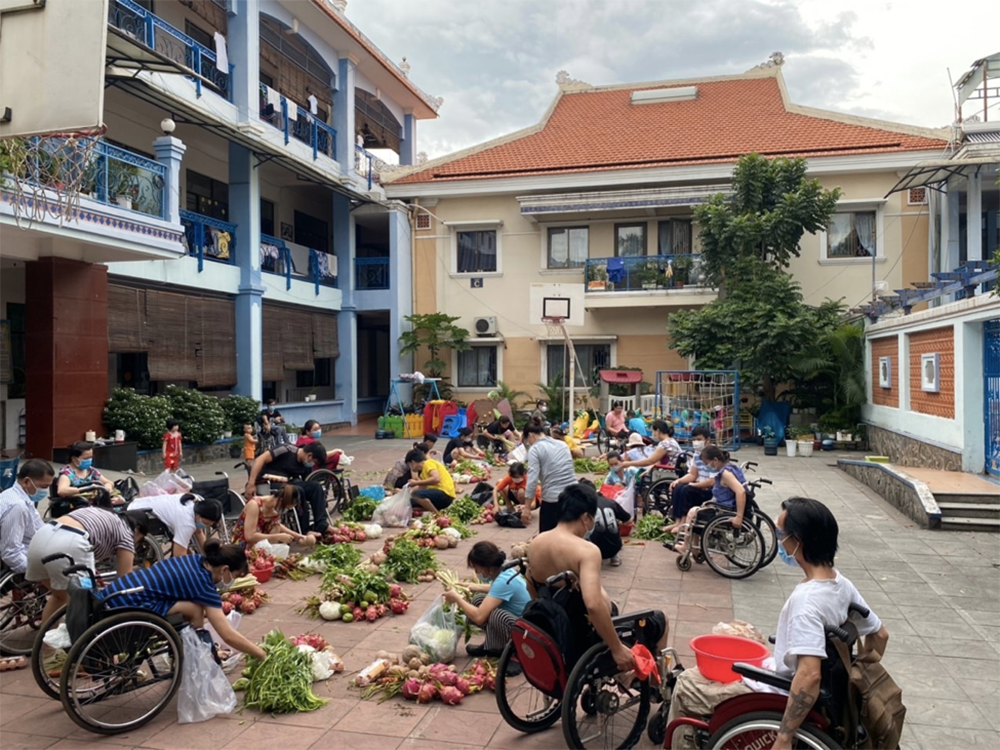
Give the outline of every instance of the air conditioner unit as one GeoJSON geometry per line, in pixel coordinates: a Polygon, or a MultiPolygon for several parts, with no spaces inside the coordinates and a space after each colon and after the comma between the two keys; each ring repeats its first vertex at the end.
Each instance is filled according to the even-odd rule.
{"type": "Polygon", "coordinates": [[[478,317],[474,319],[474,329],[477,336],[485,337],[488,336],[495,336],[497,332],[497,321],[496,317],[491,316],[489,317],[478,317]]]}

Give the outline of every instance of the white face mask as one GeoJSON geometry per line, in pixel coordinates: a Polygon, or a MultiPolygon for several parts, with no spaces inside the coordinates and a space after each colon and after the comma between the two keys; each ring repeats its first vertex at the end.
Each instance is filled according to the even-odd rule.
{"type": "Polygon", "coordinates": [[[692,442],[693,449],[697,451],[702,451],[705,447],[705,440],[696,440],[692,442]]]}

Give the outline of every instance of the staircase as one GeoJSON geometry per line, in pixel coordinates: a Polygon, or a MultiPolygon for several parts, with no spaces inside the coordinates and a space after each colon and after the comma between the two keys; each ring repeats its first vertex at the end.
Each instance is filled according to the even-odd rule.
{"type": "Polygon", "coordinates": [[[933,491],[934,496],[941,511],[941,528],[945,530],[984,531],[1000,532],[1000,486],[995,493],[978,493],[933,491]]]}

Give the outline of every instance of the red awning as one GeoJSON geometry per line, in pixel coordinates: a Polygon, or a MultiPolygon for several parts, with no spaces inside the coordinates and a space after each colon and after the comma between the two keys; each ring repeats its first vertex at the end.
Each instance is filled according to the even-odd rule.
{"type": "Polygon", "coordinates": [[[636,384],[642,382],[642,371],[638,370],[599,370],[599,376],[602,381],[613,384],[636,384]]]}

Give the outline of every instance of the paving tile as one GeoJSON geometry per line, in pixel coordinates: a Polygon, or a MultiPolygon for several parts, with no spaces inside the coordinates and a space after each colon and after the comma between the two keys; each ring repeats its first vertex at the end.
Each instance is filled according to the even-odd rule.
{"type": "Polygon", "coordinates": [[[353,732],[345,732],[334,730],[312,745],[310,750],[329,750],[335,747],[356,747],[365,750],[395,750],[400,746],[400,738],[353,732]]]}
{"type": "MultiPolygon", "coordinates": [[[[325,734],[324,730],[287,724],[277,724],[260,721],[248,725],[236,738],[221,746],[222,750],[273,750],[277,748],[307,748],[319,741],[325,734]]],[[[184,745],[175,745],[177,750],[181,750],[184,745]]]]}
{"type": "Polygon", "coordinates": [[[998,746],[998,737],[996,732],[985,730],[973,730],[958,728],[946,728],[929,725],[908,724],[906,728],[911,739],[903,746],[908,750],[941,750],[956,749],[995,750],[998,746]]]}
{"type": "MultiPolygon", "coordinates": [[[[2,733],[2,744],[5,750],[43,750],[58,741],[56,738],[41,736],[36,734],[28,734],[5,730],[2,733]]],[[[4,711],[7,710],[5,704],[4,711]]]]}
{"type": "Polygon", "coordinates": [[[37,710],[53,705],[61,707],[60,703],[44,696],[36,685],[34,689],[28,694],[5,694],[0,702],[2,709],[0,713],[0,726],[14,731],[18,731],[28,715],[37,710]]]}
{"type": "Polygon", "coordinates": [[[244,725],[239,722],[218,719],[194,724],[178,724],[174,722],[149,738],[142,740],[142,747],[160,750],[172,750],[182,748],[193,750],[212,750],[223,746],[244,732],[253,723],[248,718],[244,725]]]}
{"type": "MultiPolygon", "coordinates": [[[[469,713],[456,711],[452,707],[432,704],[426,714],[415,728],[408,734],[408,738],[427,740],[442,743],[459,738],[462,743],[475,747],[483,747],[488,743],[503,720],[498,714],[475,713],[475,721],[469,721],[469,713]]],[[[494,712],[497,705],[493,702],[494,712]]]]}
{"type": "Polygon", "coordinates": [[[948,700],[904,692],[904,702],[907,707],[906,721],[915,724],[928,724],[938,727],[949,727],[979,730],[989,730],[993,728],[974,703],[963,700],[948,700]]]}
{"type": "MultiPolygon", "coordinates": [[[[403,740],[398,746],[398,750],[481,750],[484,746],[480,744],[466,744],[433,740],[417,739],[409,738],[403,740]]],[[[322,750],[326,750],[325,746],[322,750]]]]}
{"type": "Polygon", "coordinates": [[[429,708],[399,701],[393,701],[382,704],[369,701],[361,701],[352,711],[334,725],[337,731],[364,733],[371,732],[373,727],[377,727],[378,733],[384,736],[404,738],[408,736],[427,714],[429,708]]]}
{"type": "Polygon", "coordinates": [[[355,690],[353,698],[344,697],[348,690],[349,678],[343,677],[335,683],[333,679],[320,683],[314,684],[313,690],[317,697],[330,701],[324,706],[311,712],[288,714],[261,714],[249,711],[245,712],[242,717],[253,723],[263,722],[271,724],[300,726],[321,729],[329,729],[356,707],[360,701],[355,690]]]}

